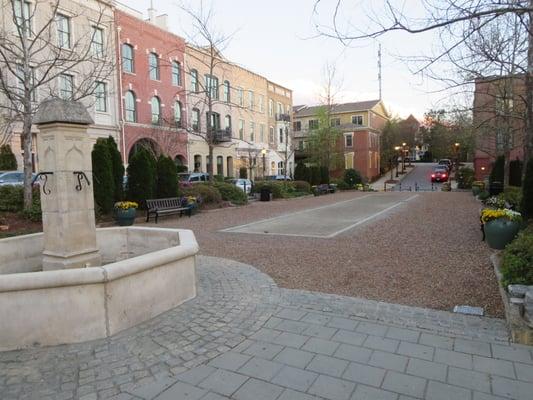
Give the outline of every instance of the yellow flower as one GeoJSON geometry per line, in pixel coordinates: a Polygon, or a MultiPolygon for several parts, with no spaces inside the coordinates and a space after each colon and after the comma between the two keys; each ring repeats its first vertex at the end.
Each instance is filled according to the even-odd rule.
{"type": "Polygon", "coordinates": [[[521,221],[521,214],[515,211],[507,209],[487,209],[482,209],[481,215],[481,219],[484,224],[492,220],[503,218],[512,221],[521,221]]]}
{"type": "Polygon", "coordinates": [[[138,208],[138,203],[129,201],[121,201],[116,203],[115,203],[114,207],[117,209],[127,210],[131,208],[135,208],[134,209],[138,208]]]}

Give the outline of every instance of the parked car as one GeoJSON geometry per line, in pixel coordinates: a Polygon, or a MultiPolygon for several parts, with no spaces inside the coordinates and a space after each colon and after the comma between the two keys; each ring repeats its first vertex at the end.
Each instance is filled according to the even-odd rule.
{"type": "Polygon", "coordinates": [[[193,172],[195,173],[178,173],[178,178],[180,183],[194,183],[205,182],[209,181],[209,174],[205,173],[199,173],[193,172]]]}
{"type": "Polygon", "coordinates": [[[440,159],[438,163],[440,167],[441,166],[446,166],[446,167],[449,173],[450,172],[452,168],[452,161],[449,159],[440,159]]]}
{"type": "MultiPolygon", "coordinates": [[[[24,181],[24,172],[16,171],[8,171],[0,174],[0,186],[15,185],[23,185],[24,181]]],[[[36,173],[32,174],[32,184],[35,183],[36,173]]]]}
{"type": "Polygon", "coordinates": [[[448,181],[449,177],[449,173],[448,168],[444,165],[440,165],[436,167],[431,175],[431,182],[444,182],[448,181]]]}
{"type": "Polygon", "coordinates": [[[272,180],[283,181],[287,180],[288,181],[292,181],[292,179],[290,176],[280,175],[271,175],[265,177],[265,180],[272,180]]]}
{"type": "Polygon", "coordinates": [[[234,179],[229,182],[231,183],[238,187],[239,189],[243,190],[246,194],[250,194],[253,184],[251,180],[247,179],[234,179]]]}

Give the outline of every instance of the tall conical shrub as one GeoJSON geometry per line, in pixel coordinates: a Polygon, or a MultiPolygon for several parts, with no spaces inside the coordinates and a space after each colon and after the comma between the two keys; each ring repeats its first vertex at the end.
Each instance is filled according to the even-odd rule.
{"type": "Polygon", "coordinates": [[[16,158],[12,151],[11,146],[7,144],[0,146],[0,171],[17,170],[17,163],[16,158]]]}
{"type": "Polygon", "coordinates": [[[143,148],[141,148],[131,156],[127,170],[128,180],[127,194],[128,200],[137,202],[141,208],[146,208],[146,200],[154,198],[155,174],[153,157],[149,151],[143,148]]]}
{"type": "Polygon", "coordinates": [[[112,210],[114,201],[114,184],[112,170],[112,162],[109,152],[109,148],[106,139],[98,139],[92,150],[93,185],[94,199],[96,205],[101,213],[108,214],[112,210]]]}
{"type": "Polygon", "coordinates": [[[503,156],[498,156],[495,161],[492,168],[489,178],[489,183],[496,182],[501,182],[503,185],[504,179],[504,171],[505,157],[503,156]]]}
{"type": "Polygon", "coordinates": [[[522,201],[520,206],[520,210],[522,214],[526,219],[533,220],[533,158],[528,161],[525,175],[522,184],[522,201]]]}
{"type": "Polygon", "coordinates": [[[115,141],[112,136],[109,136],[107,140],[108,149],[112,165],[112,173],[114,185],[114,202],[121,201],[123,198],[123,178],[125,170],[122,161],[121,153],[120,152],[115,141]]]}
{"type": "Polygon", "coordinates": [[[168,157],[161,155],[157,161],[157,169],[156,190],[156,194],[157,198],[161,198],[176,197],[178,192],[178,179],[175,164],[170,157],[168,157]]]}

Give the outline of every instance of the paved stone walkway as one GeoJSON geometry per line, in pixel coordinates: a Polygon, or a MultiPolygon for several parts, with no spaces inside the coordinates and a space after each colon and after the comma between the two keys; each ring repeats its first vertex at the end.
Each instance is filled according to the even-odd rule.
{"type": "Polygon", "coordinates": [[[278,288],[270,278],[249,266],[232,261],[208,257],[198,257],[199,294],[197,298],[148,322],[107,339],[78,344],[0,353],[0,399],[197,399],[208,400],[225,399],[250,400],[363,399],[367,400],[450,399],[486,400],[507,399],[531,400],[533,396],[533,348],[508,344],[504,322],[497,319],[461,316],[449,313],[330,295],[278,288]]]}

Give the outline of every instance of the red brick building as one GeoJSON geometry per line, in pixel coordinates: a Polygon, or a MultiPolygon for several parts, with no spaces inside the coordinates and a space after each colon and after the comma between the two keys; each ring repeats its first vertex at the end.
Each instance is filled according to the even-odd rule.
{"type": "MultiPolygon", "coordinates": [[[[389,117],[387,112],[381,100],[373,100],[350,103],[336,104],[332,106],[330,114],[330,124],[342,131],[342,137],[338,145],[339,150],[342,155],[344,163],[343,167],[331,172],[335,176],[342,176],[344,169],[355,168],[366,180],[370,181],[380,176],[380,138],[381,132],[389,117]]],[[[295,156],[297,161],[305,159],[305,143],[310,132],[318,126],[318,119],[317,114],[321,106],[294,106],[294,114],[293,139],[297,150],[295,156]]]]}
{"type": "Polygon", "coordinates": [[[505,148],[508,147],[510,162],[517,160],[523,161],[524,157],[523,146],[525,123],[525,83],[523,75],[513,77],[492,77],[476,80],[475,85],[473,113],[473,123],[476,130],[476,139],[474,157],[474,164],[475,176],[477,180],[482,180],[489,176],[494,162],[497,156],[504,155],[505,148]]]}
{"type": "Polygon", "coordinates": [[[180,127],[186,127],[186,100],[184,67],[184,58],[185,42],[182,38],[166,31],[166,15],[154,16],[154,10],[149,10],[149,21],[142,20],[142,15],[130,9],[116,10],[115,15],[117,30],[117,62],[119,74],[119,89],[121,93],[121,145],[125,164],[138,145],[147,146],[152,149],[156,155],[165,153],[181,165],[187,165],[187,132],[180,127]]]}

